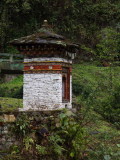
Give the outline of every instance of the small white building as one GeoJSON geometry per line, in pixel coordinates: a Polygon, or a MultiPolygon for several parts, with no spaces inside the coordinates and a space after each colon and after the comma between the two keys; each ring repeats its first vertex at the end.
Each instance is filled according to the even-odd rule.
{"type": "Polygon", "coordinates": [[[34,111],[49,110],[56,110],[64,108],[72,108],[72,77],[71,73],[72,69],[72,60],[75,57],[78,47],[77,45],[72,43],[69,41],[64,37],[53,32],[52,28],[47,24],[47,20],[46,19],[40,30],[34,34],[14,40],[10,42],[14,47],[15,45],[20,52],[20,53],[24,55],[24,74],[23,97],[23,111],[34,110],[34,111]]]}

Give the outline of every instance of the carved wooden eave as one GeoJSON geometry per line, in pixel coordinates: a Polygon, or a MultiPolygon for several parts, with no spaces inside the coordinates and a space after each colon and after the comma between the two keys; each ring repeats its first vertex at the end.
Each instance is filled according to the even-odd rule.
{"type": "Polygon", "coordinates": [[[70,57],[72,57],[68,55],[71,54],[71,55],[76,53],[79,47],[77,44],[75,44],[68,40],[64,37],[55,33],[52,28],[48,25],[47,20],[44,20],[44,25],[43,23],[42,28],[39,29],[38,32],[35,33],[31,35],[24,37],[22,37],[18,39],[16,39],[10,42],[11,45],[16,46],[19,51],[23,54],[29,56],[35,56],[51,54],[51,55],[53,54],[64,55],[70,57]],[[67,54],[68,53],[70,54],[67,54]]]}

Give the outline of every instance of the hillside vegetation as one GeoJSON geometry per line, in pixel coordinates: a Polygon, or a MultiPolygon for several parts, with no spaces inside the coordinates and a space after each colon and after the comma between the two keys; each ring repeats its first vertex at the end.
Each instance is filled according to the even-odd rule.
{"type": "Polygon", "coordinates": [[[18,110],[18,108],[22,108],[24,106],[22,104],[24,103],[22,101],[24,100],[20,99],[12,98],[0,97],[0,106],[1,106],[0,110],[4,112],[9,112],[18,110]]]}
{"type": "Polygon", "coordinates": [[[74,65],[73,76],[73,93],[77,96],[77,100],[79,104],[83,105],[85,107],[94,109],[97,112],[101,114],[104,118],[110,122],[114,123],[116,126],[120,127],[120,81],[120,67],[98,67],[94,65],[82,64],[80,65],[74,65]]]}
{"type": "MultiPolygon", "coordinates": [[[[44,159],[47,155],[46,151],[52,150],[50,152],[53,159],[55,153],[57,158],[75,160],[97,160],[95,159],[104,160],[118,160],[120,155],[119,148],[120,147],[119,140],[120,131],[116,128],[120,128],[120,117],[119,119],[120,111],[120,95],[119,91],[120,81],[120,67],[99,67],[93,64],[84,63],[82,64],[73,64],[73,98],[76,105],[77,103],[77,112],[78,113],[74,114],[75,120],[71,119],[71,113],[67,112],[60,114],[61,126],[57,127],[54,132],[50,129],[50,135],[48,138],[49,147],[47,146],[37,145],[37,147],[40,147],[38,151],[38,155],[44,159]],[[68,139],[72,139],[70,142],[70,144],[68,143],[68,139]]],[[[9,97],[16,97],[18,96],[22,97],[22,93],[21,88],[23,84],[23,76],[21,76],[16,78],[12,81],[8,83],[0,84],[0,89],[1,87],[5,94],[0,96],[7,96],[7,97],[0,97],[0,105],[3,111],[13,111],[18,108],[22,107],[22,99],[8,98],[9,97]]],[[[34,142],[34,139],[29,135],[32,135],[32,130],[29,131],[31,132],[23,138],[23,146],[19,147],[17,146],[13,146],[8,153],[11,153],[6,156],[5,160],[15,159],[17,157],[22,157],[23,160],[26,159],[26,156],[30,155],[31,151],[35,149],[33,144],[28,142],[34,142]],[[30,150],[28,151],[25,147],[29,144],[30,150]],[[22,150],[24,150],[25,154],[21,155],[22,150]]],[[[22,116],[22,119],[18,119],[16,123],[17,127],[27,121],[26,125],[30,125],[28,119],[24,119],[22,116]]],[[[24,131],[28,130],[29,126],[26,126],[26,130],[21,130],[20,129],[20,133],[24,131]]]]}
{"type": "Polygon", "coordinates": [[[0,97],[8,97],[17,98],[21,98],[22,100],[23,94],[23,76],[20,76],[16,78],[9,82],[5,83],[0,83],[0,97]]]}
{"type": "MultiPolygon", "coordinates": [[[[113,67],[99,67],[94,64],[86,63],[82,63],[84,64],[74,64],[73,67],[73,95],[75,95],[77,102],[78,103],[82,106],[86,107],[87,109],[91,109],[91,108],[102,115],[107,121],[111,122],[117,126],[119,129],[120,123],[120,97],[120,71],[120,67],[115,66],[113,67]]],[[[23,76],[19,76],[12,81],[7,83],[1,84],[0,83],[0,88],[1,92],[0,93],[0,97],[22,98],[23,94],[23,76]]]]}
{"type": "MultiPolygon", "coordinates": [[[[1,0],[0,3],[0,52],[7,52],[16,53],[17,51],[9,46],[8,42],[13,39],[32,34],[41,27],[44,19],[47,19],[49,23],[53,26],[55,31],[63,35],[79,44],[80,48],[79,52],[84,55],[84,59],[90,60],[90,57],[103,60],[112,59],[118,60],[120,56],[120,25],[119,21],[120,17],[120,0],[67,0],[63,1],[59,0],[33,0],[35,1],[29,0],[1,0]]],[[[77,61],[79,62],[82,59],[80,54],[77,61]]]]}

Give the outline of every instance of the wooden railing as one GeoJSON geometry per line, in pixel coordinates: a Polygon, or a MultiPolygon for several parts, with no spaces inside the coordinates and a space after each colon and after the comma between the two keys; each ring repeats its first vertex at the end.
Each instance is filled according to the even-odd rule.
{"type": "Polygon", "coordinates": [[[0,53],[0,71],[3,70],[22,70],[23,68],[23,55],[17,54],[12,54],[4,53],[0,53]]]}

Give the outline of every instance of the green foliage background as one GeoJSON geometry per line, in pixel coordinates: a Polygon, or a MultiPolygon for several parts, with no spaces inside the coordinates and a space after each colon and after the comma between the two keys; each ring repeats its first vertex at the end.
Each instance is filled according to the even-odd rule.
{"type": "Polygon", "coordinates": [[[23,76],[18,76],[18,77],[9,82],[4,83],[0,83],[0,97],[9,97],[21,99],[23,98],[23,76]]]}
{"type": "Polygon", "coordinates": [[[120,67],[118,66],[119,67],[113,66],[111,71],[111,67],[98,67],[92,64],[90,65],[84,63],[80,65],[77,65],[79,64],[74,65],[73,74],[73,92],[77,97],[77,102],[83,106],[84,108],[91,109],[95,110],[96,112],[101,114],[107,121],[111,122],[116,125],[116,127],[120,128],[120,99],[119,101],[120,93],[120,67]],[[111,77],[112,75],[112,79],[111,77]]]}
{"type": "MultiPolygon", "coordinates": [[[[81,47],[80,53],[87,54],[100,54],[102,51],[102,56],[106,47],[103,41],[107,40],[107,47],[111,42],[110,33],[114,34],[115,38],[118,34],[119,36],[120,28],[120,21],[119,23],[120,15],[120,0],[63,0],[65,1],[57,0],[33,0],[35,1],[29,0],[1,0],[0,3],[0,51],[2,52],[7,51],[14,52],[12,49],[8,48],[7,42],[12,39],[27,35],[32,33],[39,29],[42,24],[44,19],[47,19],[57,32],[62,34],[71,39],[77,42],[81,47]],[[108,36],[103,36],[106,35],[102,32],[106,32],[108,36]]],[[[112,42],[113,47],[111,48],[112,52],[116,46],[119,46],[120,42],[118,39],[118,42],[112,42]]],[[[117,51],[114,51],[119,55],[120,47],[118,47],[117,51]]]]}

